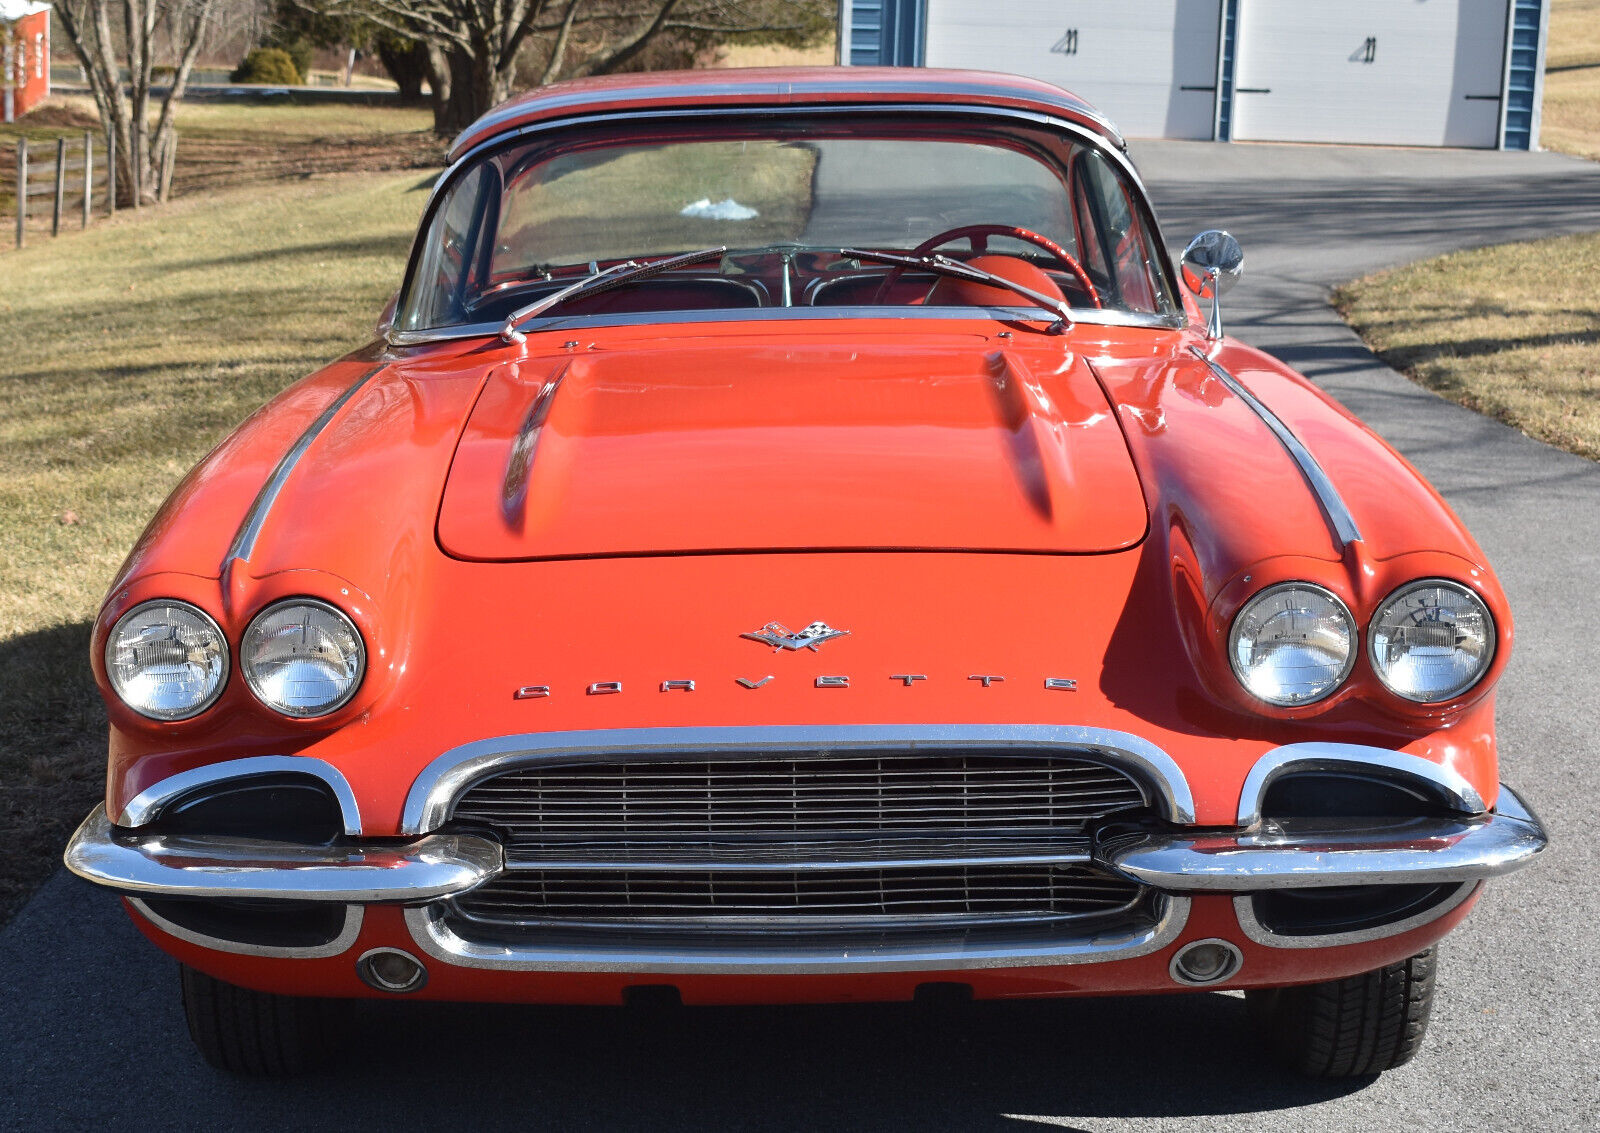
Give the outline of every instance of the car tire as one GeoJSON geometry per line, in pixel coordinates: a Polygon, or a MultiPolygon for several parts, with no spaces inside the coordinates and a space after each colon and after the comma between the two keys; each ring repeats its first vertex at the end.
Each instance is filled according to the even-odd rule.
{"type": "Polygon", "coordinates": [[[332,1001],[270,994],[232,985],[185,965],[181,967],[182,999],[190,1037],[204,1058],[212,1067],[242,1075],[274,1077],[301,1074],[327,1064],[334,1046],[330,1039],[330,1024],[335,1022],[332,1001]]]}
{"type": "Polygon", "coordinates": [[[1428,1023],[1435,980],[1436,948],[1431,948],[1406,960],[1351,977],[1305,986],[1247,991],[1246,997],[1253,1024],[1274,1053],[1291,1067],[1310,1076],[1333,1078],[1372,1075],[1406,1064],[1420,1047],[1428,1023]]]}

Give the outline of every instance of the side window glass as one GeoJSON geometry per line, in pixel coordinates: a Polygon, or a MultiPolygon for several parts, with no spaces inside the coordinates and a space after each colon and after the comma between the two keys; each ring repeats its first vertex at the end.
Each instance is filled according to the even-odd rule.
{"type": "Polygon", "coordinates": [[[1092,275],[1104,274],[1108,302],[1113,299],[1125,309],[1152,313],[1161,310],[1159,280],[1153,261],[1153,246],[1133,204],[1123,180],[1100,153],[1086,150],[1076,162],[1075,199],[1080,214],[1092,218],[1093,230],[1083,232],[1084,244],[1094,246],[1093,267],[1085,262],[1092,275]]]}
{"type": "Polygon", "coordinates": [[[485,187],[491,175],[489,163],[482,163],[453,187],[448,198],[436,213],[423,248],[402,329],[427,329],[460,321],[464,314],[463,296],[472,270],[485,201],[485,187]]]}

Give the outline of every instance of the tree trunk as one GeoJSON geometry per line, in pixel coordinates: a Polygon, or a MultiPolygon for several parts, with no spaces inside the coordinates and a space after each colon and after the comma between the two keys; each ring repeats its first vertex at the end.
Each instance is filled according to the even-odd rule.
{"type": "Polygon", "coordinates": [[[117,205],[137,207],[157,199],[159,191],[155,162],[173,131],[173,104],[181,99],[215,0],[193,0],[181,9],[164,7],[163,0],[65,0],[54,7],[83,69],[103,125],[115,141],[117,205]],[[174,32],[174,46],[180,53],[171,87],[161,100],[157,122],[151,127],[151,78],[155,60],[155,32],[162,13],[167,13],[174,32]],[[112,31],[112,7],[121,8],[122,25],[120,41],[112,31]],[[129,77],[125,87],[120,74],[125,66],[129,77]],[[176,38],[181,27],[188,38],[176,38]]]}
{"type": "Polygon", "coordinates": [[[401,100],[408,103],[421,102],[424,80],[430,80],[429,53],[425,44],[382,36],[376,40],[375,50],[385,70],[398,86],[401,100]]]}

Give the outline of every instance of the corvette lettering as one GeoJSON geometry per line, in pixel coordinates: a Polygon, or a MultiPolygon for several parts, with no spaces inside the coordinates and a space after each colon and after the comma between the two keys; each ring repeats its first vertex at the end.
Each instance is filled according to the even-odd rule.
{"type": "MultiPolygon", "coordinates": [[[[817,675],[809,681],[814,688],[825,689],[857,687],[849,674],[817,675]]],[[[554,686],[542,684],[520,686],[513,693],[513,699],[547,699],[556,694],[554,686]]],[[[695,692],[700,686],[692,679],[679,678],[661,680],[656,686],[660,692],[695,692]]],[[[623,682],[615,680],[592,682],[582,689],[589,696],[623,693],[623,682]]],[[[1078,681],[1072,678],[1046,677],[1041,684],[1044,690],[1078,692],[1078,681]]],[[[777,680],[777,676],[769,674],[758,679],[739,676],[731,678],[739,687],[753,691],[761,689],[777,680]]],[[[1007,677],[999,674],[972,674],[965,679],[989,689],[1007,681],[1007,677]]],[[[931,679],[925,674],[897,674],[886,677],[908,689],[931,679]]]]}

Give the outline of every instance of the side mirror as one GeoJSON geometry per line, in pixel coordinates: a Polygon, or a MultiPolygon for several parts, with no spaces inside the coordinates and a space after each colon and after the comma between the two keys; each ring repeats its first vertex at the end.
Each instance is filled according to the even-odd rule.
{"type": "Polygon", "coordinates": [[[1228,291],[1242,274],[1243,252],[1237,240],[1228,232],[1220,230],[1207,230],[1196,236],[1185,249],[1182,258],[1181,270],[1185,285],[1198,297],[1213,300],[1207,330],[1207,337],[1214,340],[1224,336],[1220,309],[1220,296],[1228,291]]]}

